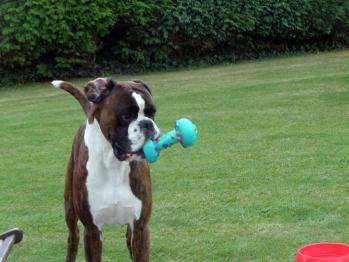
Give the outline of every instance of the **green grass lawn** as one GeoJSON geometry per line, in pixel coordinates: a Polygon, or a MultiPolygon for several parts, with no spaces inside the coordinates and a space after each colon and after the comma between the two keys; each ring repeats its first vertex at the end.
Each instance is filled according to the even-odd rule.
{"type": "MultiPolygon", "coordinates": [[[[297,248],[308,243],[324,241],[349,242],[349,50],[315,55],[302,55],[285,58],[269,59],[201,69],[127,76],[113,76],[119,80],[142,79],[151,86],[158,108],[157,123],[163,131],[171,129],[176,119],[185,116],[193,120],[199,128],[199,140],[195,147],[185,150],[177,146],[163,153],[159,161],[152,165],[153,198],[153,211],[151,223],[152,261],[293,261],[297,248]]],[[[65,168],[70,152],[72,137],[85,117],[79,105],[69,94],[51,87],[49,83],[36,83],[0,91],[0,231],[19,226],[25,233],[23,242],[14,248],[8,261],[64,261],[67,234],[63,213],[63,185],[65,168]]],[[[104,261],[129,261],[124,236],[124,226],[107,226],[104,230],[104,261]]],[[[88,79],[79,79],[72,81],[82,87],[88,79]]],[[[78,261],[84,261],[81,240],[78,261]]]]}

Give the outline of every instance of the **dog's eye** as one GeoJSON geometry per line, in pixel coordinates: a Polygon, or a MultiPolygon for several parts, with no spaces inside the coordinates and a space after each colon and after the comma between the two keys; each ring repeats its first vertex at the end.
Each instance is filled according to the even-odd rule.
{"type": "Polygon", "coordinates": [[[152,119],[154,119],[156,111],[155,109],[149,108],[150,109],[145,109],[144,112],[146,116],[152,119]]]}
{"type": "Polygon", "coordinates": [[[122,119],[125,121],[129,121],[133,118],[133,114],[131,113],[126,113],[122,115],[122,119]]]}

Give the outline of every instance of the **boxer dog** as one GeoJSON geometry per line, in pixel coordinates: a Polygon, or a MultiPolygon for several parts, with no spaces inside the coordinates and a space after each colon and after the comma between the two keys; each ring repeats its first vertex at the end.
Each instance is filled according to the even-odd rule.
{"type": "Polygon", "coordinates": [[[132,261],[149,261],[149,232],[148,225],[151,213],[152,203],[151,183],[148,166],[142,152],[142,147],[148,139],[156,139],[159,135],[159,130],[154,121],[156,110],[149,87],[140,80],[124,82],[116,82],[110,78],[98,78],[89,82],[85,88],[84,93],[70,83],[56,80],[51,83],[56,87],[62,89],[73,95],[81,105],[87,117],[86,121],[81,125],[76,134],[73,143],[72,150],[66,173],[64,198],[65,208],[65,218],[69,233],[66,261],[75,261],[78,249],[79,235],[77,221],[81,221],[84,227],[84,245],[86,261],[101,262],[102,252],[102,227],[106,224],[127,224],[126,240],[132,261]]]}

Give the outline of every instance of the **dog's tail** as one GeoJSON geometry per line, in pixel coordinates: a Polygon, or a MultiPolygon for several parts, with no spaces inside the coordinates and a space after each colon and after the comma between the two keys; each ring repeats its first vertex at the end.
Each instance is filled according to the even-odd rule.
{"type": "Polygon", "coordinates": [[[71,83],[59,80],[55,80],[51,82],[54,87],[63,89],[75,97],[76,99],[80,104],[85,114],[86,115],[87,115],[90,109],[91,105],[86,95],[79,89],[72,84],[71,83]]]}

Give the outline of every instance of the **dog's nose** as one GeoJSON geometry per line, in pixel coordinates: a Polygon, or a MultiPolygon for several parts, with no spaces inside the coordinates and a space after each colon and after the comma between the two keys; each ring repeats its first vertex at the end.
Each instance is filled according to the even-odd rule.
{"type": "Polygon", "coordinates": [[[143,120],[139,122],[139,126],[142,131],[145,135],[147,139],[152,138],[156,132],[155,131],[154,123],[150,120],[143,120]]]}
{"type": "Polygon", "coordinates": [[[141,122],[140,120],[139,127],[142,129],[149,131],[154,131],[154,125],[152,121],[148,120],[142,120],[141,122]]]}

